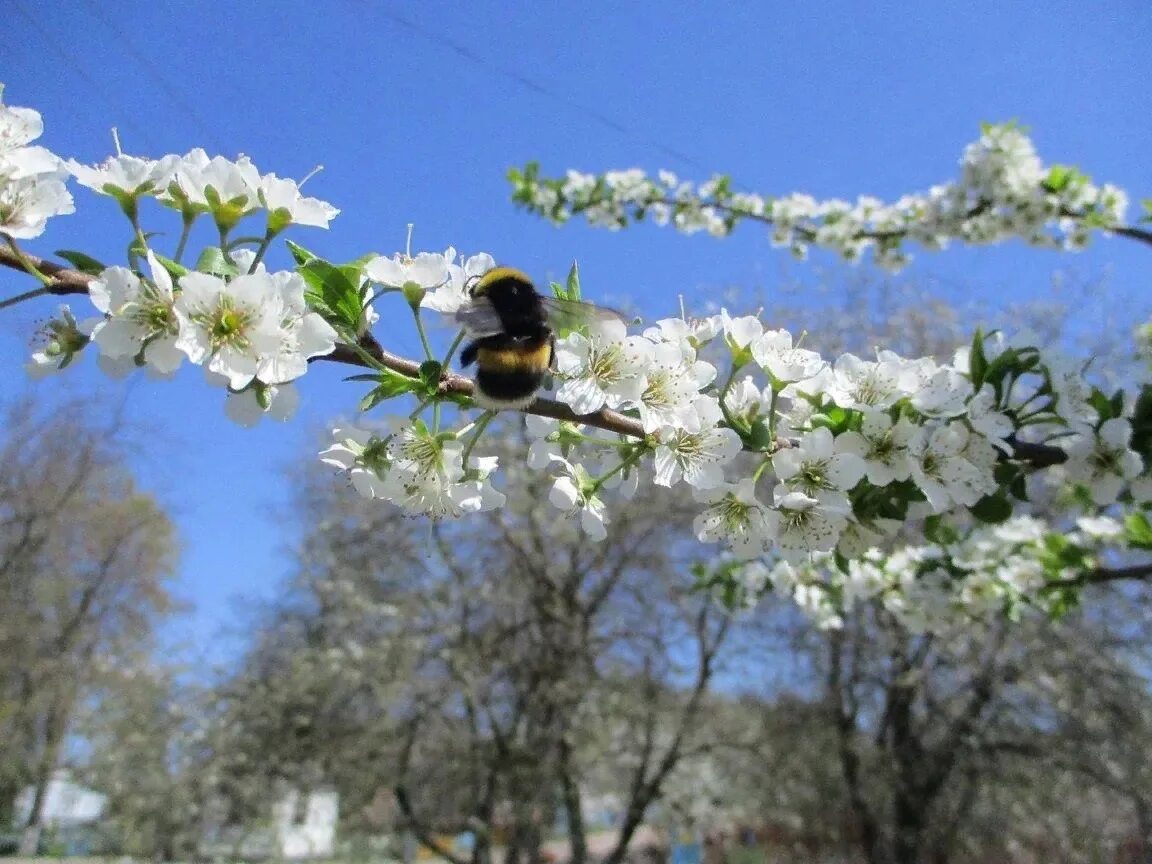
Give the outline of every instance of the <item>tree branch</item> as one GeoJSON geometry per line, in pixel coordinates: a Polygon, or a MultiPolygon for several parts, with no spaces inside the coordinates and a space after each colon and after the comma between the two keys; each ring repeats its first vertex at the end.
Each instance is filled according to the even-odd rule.
{"type": "MultiPolygon", "coordinates": [[[[24,257],[39,271],[52,279],[52,284],[43,287],[45,292],[55,295],[86,294],[90,283],[97,278],[77,270],[25,253],[24,257]]],[[[0,247],[0,265],[26,273],[25,266],[11,250],[0,247]]],[[[38,288],[36,292],[29,292],[19,297],[34,296],[42,292],[38,288]]]]}
{"type": "Polygon", "coordinates": [[[1135,582],[1152,578],[1152,562],[1120,568],[1099,568],[1085,571],[1077,576],[1047,583],[1041,590],[1050,590],[1130,580],[1135,582]]]}
{"type": "Polygon", "coordinates": [[[413,834],[422,845],[452,864],[470,864],[467,860],[458,856],[438,842],[427,827],[418,821],[413,810],[409,797],[405,788],[397,785],[394,790],[394,795],[400,810],[413,834]]]}
{"type": "MultiPolygon", "coordinates": [[[[607,409],[584,415],[576,414],[567,404],[540,396],[521,413],[530,414],[575,423],[638,439],[647,437],[642,425],[638,419],[607,409]]],[[[47,288],[48,293],[59,295],[87,293],[88,286],[96,277],[28,254],[27,258],[40,270],[54,280],[47,288]]],[[[384,349],[370,332],[360,337],[358,347],[387,368],[410,378],[419,379],[421,363],[392,353],[384,349]]],[[[1009,442],[1014,448],[1014,458],[1039,469],[1066,462],[1066,452],[1057,447],[1017,441],[1010,437],[1009,442]]],[[[439,393],[472,398],[476,384],[471,378],[447,372],[440,380],[439,393]]],[[[315,357],[309,361],[327,361],[368,368],[368,364],[354,346],[337,344],[335,350],[327,355],[315,357]]],[[[24,267],[10,251],[0,248],[0,264],[24,272],[24,267]]],[[[788,446],[789,441],[780,441],[780,446],[788,446]]]]}

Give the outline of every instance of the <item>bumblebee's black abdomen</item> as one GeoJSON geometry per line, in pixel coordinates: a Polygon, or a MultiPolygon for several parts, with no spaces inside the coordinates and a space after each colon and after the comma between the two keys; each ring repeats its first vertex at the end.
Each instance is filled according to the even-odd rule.
{"type": "Polygon", "coordinates": [[[528,371],[499,372],[487,371],[481,368],[476,375],[477,392],[474,398],[477,403],[484,407],[499,408],[524,408],[534,400],[536,391],[542,386],[546,372],[528,371]]]}
{"type": "Polygon", "coordinates": [[[504,335],[478,340],[471,345],[478,367],[474,400],[482,406],[492,408],[522,408],[531,403],[550,370],[553,354],[553,341],[551,333],[538,338],[517,340],[504,335]]]}

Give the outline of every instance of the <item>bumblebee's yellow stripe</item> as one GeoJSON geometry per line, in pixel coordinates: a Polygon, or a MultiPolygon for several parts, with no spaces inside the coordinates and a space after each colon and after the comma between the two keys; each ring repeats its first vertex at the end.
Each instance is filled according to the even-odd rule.
{"type": "Polygon", "coordinates": [[[494,283],[506,279],[511,279],[525,283],[530,287],[534,286],[529,276],[522,271],[512,267],[495,267],[482,275],[472,290],[473,296],[480,296],[494,283]]]}
{"type": "Polygon", "coordinates": [[[492,372],[546,372],[549,365],[551,346],[547,341],[538,346],[508,349],[479,348],[477,360],[480,368],[492,372]]]}

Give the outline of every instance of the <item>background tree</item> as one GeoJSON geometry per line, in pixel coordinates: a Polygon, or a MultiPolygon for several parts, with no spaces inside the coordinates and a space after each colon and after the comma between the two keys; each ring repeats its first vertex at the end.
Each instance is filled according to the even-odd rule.
{"type": "Polygon", "coordinates": [[[0,458],[0,604],[5,612],[0,627],[0,808],[9,808],[17,790],[30,783],[34,790],[24,843],[25,850],[36,849],[47,783],[60,763],[77,707],[91,695],[102,671],[138,661],[150,648],[155,623],[172,607],[166,584],[175,552],[171,524],[156,502],[137,487],[116,448],[114,424],[99,424],[75,404],[51,407],[26,402],[5,406],[0,458]]]}

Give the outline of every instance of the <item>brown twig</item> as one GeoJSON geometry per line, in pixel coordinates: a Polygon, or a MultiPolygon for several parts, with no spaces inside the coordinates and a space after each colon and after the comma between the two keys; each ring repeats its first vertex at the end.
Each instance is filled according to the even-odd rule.
{"type": "Polygon", "coordinates": [[[1143,581],[1152,578],[1152,563],[1119,568],[1099,568],[1085,571],[1076,576],[1046,583],[1042,589],[1046,591],[1123,581],[1143,581]]]}
{"type": "MultiPolygon", "coordinates": [[[[576,423],[635,438],[645,438],[645,433],[639,420],[606,408],[590,414],[578,415],[565,403],[541,397],[524,409],[523,413],[576,423]]],[[[384,349],[370,332],[360,337],[358,348],[339,343],[331,354],[312,359],[370,368],[360,351],[365,352],[389,369],[410,378],[419,379],[421,363],[392,353],[384,349]]],[[[53,279],[53,284],[46,287],[50,293],[61,295],[87,293],[89,284],[97,277],[30,255],[26,255],[36,268],[53,279]]],[[[1049,467],[1067,461],[1066,453],[1060,448],[1008,439],[1014,450],[1014,458],[1038,468],[1049,467]]],[[[472,397],[476,383],[470,378],[449,372],[443,375],[439,391],[444,394],[472,397]]],[[[24,265],[7,250],[0,248],[0,265],[23,271],[24,265]]],[[[785,440],[780,446],[789,446],[785,440]]]]}
{"type": "MultiPolygon", "coordinates": [[[[39,271],[52,279],[52,284],[45,286],[47,292],[54,295],[85,294],[95,277],[77,270],[25,253],[24,257],[39,271]]],[[[27,272],[25,266],[11,250],[0,247],[0,265],[23,272],[27,272]]]]}

